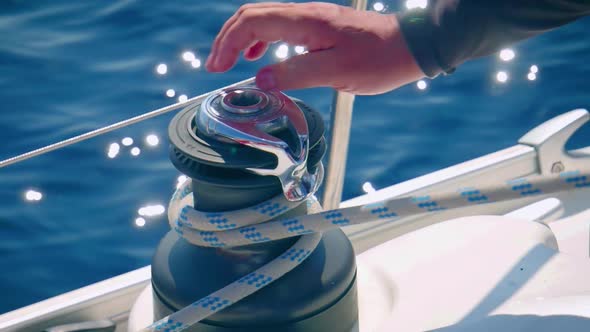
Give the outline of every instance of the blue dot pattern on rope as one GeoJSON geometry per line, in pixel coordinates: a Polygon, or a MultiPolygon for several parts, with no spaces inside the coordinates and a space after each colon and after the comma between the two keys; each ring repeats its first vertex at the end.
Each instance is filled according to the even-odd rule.
{"type": "Polygon", "coordinates": [[[323,213],[321,214],[325,216],[323,217],[334,225],[342,226],[347,225],[351,222],[346,218],[344,218],[342,213],[338,212],[328,211],[330,212],[323,213]]]}
{"type": "Polygon", "coordinates": [[[209,223],[216,226],[217,229],[221,230],[232,229],[237,227],[237,225],[233,223],[231,224],[228,223],[228,219],[224,217],[222,213],[209,213],[205,215],[209,218],[208,221],[209,223]]]}
{"type": "Polygon", "coordinates": [[[231,301],[217,297],[207,296],[196,302],[191,305],[195,306],[208,309],[212,311],[217,311],[221,309],[230,305],[231,301]]]}
{"type": "Polygon", "coordinates": [[[516,192],[517,192],[522,196],[529,196],[542,194],[542,191],[538,188],[537,188],[526,179],[520,179],[516,180],[508,181],[508,184],[511,185],[511,189],[516,192]]]}
{"type": "Polygon", "coordinates": [[[265,214],[271,217],[273,217],[281,214],[288,210],[290,208],[286,205],[283,205],[278,202],[275,202],[267,201],[253,207],[252,209],[259,212],[260,213],[265,214]]]}
{"type": "Polygon", "coordinates": [[[416,197],[411,198],[413,201],[419,208],[424,209],[427,211],[438,211],[445,210],[446,208],[442,206],[440,206],[438,202],[434,200],[432,200],[430,196],[420,196],[416,197]]]}
{"type": "Polygon", "coordinates": [[[285,252],[282,256],[281,254],[280,259],[288,259],[292,261],[294,261],[301,262],[311,254],[311,251],[309,250],[298,248],[292,248],[285,252]]]}
{"type": "Polygon", "coordinates": [[[590,186],[590,182],[588,181],[589,177],[586,175],[579,175],[579,172],[570,172],[565,177],[564,181],[573,185],[574,187],[579,188],[588,187],[590,186]]]}
{"type": "Polygon", "coordinates": [[[394,212],[390,212],[388,207],[383,206],[381,205],[370,210],[370,214],[377,215],[378,218],[383,219],[388,219],[397,217],[397,214],[394,212]]]}
{"type": "Polygon", "coordinates": [[[270,276],[264,275],[265,274],[257,273],[253,272],[238,280],[238,283],[246,283],[249,285],[253,285],[257,288],[263,287],[264,286],[272,281],[274,279],[270,276]]]}
{"type": "Polygon", "coordinates": [[[199,232],[199,234],[206,243],[209,243],[209,246],[214,247],[224,247],[225,243],[219,241],[218,237],[216,236],[214,232],[210,231],[203,231],[199,232]]]}
{"type": "Polygon", "coordinates": [[[242,228],[238,231],[243,235],[243,237],[255,243],[259,242],[263,242],[270,241],[271,239],[267,237],[263,237],[261,233],[257,231],[256,227],[251,226],[249,227],[242,228]]]}
{"type": "Polygon", "coordinates": [[[155,331],[168,332],[175,332],[180,331],[186,328],[186,326],[181,322],[175,321],[171,319],[167,319],[158,322],[155,325],[155,331]]]}
{"type": "Polygon", "coordinates": [[[305,229],[305,226],[300,223],[298,219],[294,218],[290,219],[287,219],[283,221],[282,220],[282,225],[286,228],[289,233],[293,233],[299,235],[313,233],[313,232],[314,231],[305,229]]]}
{"type": "MultiPolygon", "coordinates": [[[[394,198],[380,202],[271,221],[266,221],[288,211],[301,204],[288,201],[281,195],[253,207],[221,213],[206,213],[193,209],[190,181],[185,183],[173,194],[168,210],[168,217],[171,227],[182,237],[195,245],[213,247],[235,246],[274,240],[305,234],[288,250],[268,264],[168,317],[149,326],[145,331],[180,331],[266,286],[294,268],[311,254],[321,239],[320,233],[336,227],[379,221],[398,222],[410,217],[452,209],[517,199],[540,199],[544,196],[563,191],[568,191],[590,187],[590,175],[575,171],[549,176],[534,176],[529,178],[512,180],[498,185],[478,188],[464,187],[455,191],[412,197],[394,198]]],[[[309,206],[318,205],[313,197],[305,203],[309,206]]]]}
{"type": "Polygon", "coordinates": [[[474,188],[463,188],[459,190],[461,197],[463,197],[469,202],[482,204],[487,202],[489,198],[485,195],[481,193],[481,191],[474,188]]]}

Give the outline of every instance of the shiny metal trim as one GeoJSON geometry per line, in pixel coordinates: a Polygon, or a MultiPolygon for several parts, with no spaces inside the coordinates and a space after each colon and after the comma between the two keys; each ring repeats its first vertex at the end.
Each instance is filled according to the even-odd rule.
{"type": "MultiPolygon", "coordinates": [[[[342,198],[343,186],[351,128],[352,116],[355,95],[349,93],[336,91],[333,103],[333,110],[330,122],[330,135],[327,142],[329,150],[327,154],[327,165],[325,175],[325,181],[324,190],[321,201],[322,207],[327,210],[338,208],[342,198]]],[[[367,0],[352,0],[349,5],[357,10],[366,10],[367,6],[367,0]]]]}
{"type": "Polygon", "coordinates": [[[248,89],[250,90],[238,89],[232,89],[227,92],[221,99],[221,104],[224,109],[229,112],[246,115],[250,114],[255,113],[263,109],[269,104],[268,95],[257,89],[258,90],[248,89]],[[249,105],[236,105],[233,101],[234,98],[239,98],[243,95],[249,95],[257,97],[257,102],[253,104],[249,105]]]}
{"type": "Polygon", "coordinates": [[[590,120],[590,113],[584,109],[576,109],[557,116],[545,122],[531,130],[519,139],[518,143],[534,147],[537,152],[539,168],[541,174],[547,175],[580,169],[584,168],[588,162],[588,157],[580,157],[570,154],[565,148],[566,144],[579,128],[590,120]]]}
{"type": "Polygon", "coordinates": [[[13,157],[0,161],[0,168],[1,168],[59,149],[106,133],[135,124],[154,117],[159,116],[186,106],[195,103],[201,102],[211,94],[217,93],[225,89],[238,87],[255,83],[255,78],[253,77],[222,88],[196,96],[186,101],[173,104],[124,120],[99,129],[94,130],[38,149],[13,157]]]}
{"type": "Polygon", "coordinates": [[[351,0],[351,7],[357,10],[366,10],[368,2],[367,0],[351,0]]]}
{"type": "Polygon", "coordinates": [[[334,99],[333,107],[333,111],[331,115],[330,135],[328,139],[328,144],[329,150],[327,154],[327,163],[324,186],[324,190],[322,196],[321,204],[324,209],[329,210],[338,208],[342,197],[343,187],[351,127],[354,95],[346,93],[337,92],[334,99]]]}
{"type": "Polygon", "coordinates": [[[290,201],[302,201],[314,193],[322,180],[320,172],[310,173],[307,168],[307,161],[309,149],[309,131],[305,116],[301,110],[289,97],[278,91],[266,92],[254,87],[242,87],[224,90],[219,93],[211,94],[201,105],[194,117],[199,131],[211,136],[225,138],[246,146],[269,153],[275,156],[278,164],[273,168],[247,168],[247,170],[262,176],[274,176],[279,178],[285,197],[290,201]],[[261,106],[266,101],[264,108],[254,108],[250,106],[230,105],[223,104],[226,97],[236,93],[246,93],[259,96],[261,106]],[[297,146],[292,146],[273,134],[277,129],[286,129],[292,132],[297,146]]]}

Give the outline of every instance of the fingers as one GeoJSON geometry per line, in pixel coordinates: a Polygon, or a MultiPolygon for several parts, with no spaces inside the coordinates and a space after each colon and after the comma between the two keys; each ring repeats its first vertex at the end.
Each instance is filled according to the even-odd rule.
{"type": "Polygon", "coordinates": [[[264,54],[267,50],[269,46],[268,42],[264,42],[258,41],[257,42],[252,45],[253,46],[248,47],[244,53],[244,57],[248,60],[250,61],[254,61],[260,59],[264,54]]]}
{"type": "Polygon", "coordinates": [[[273,2],[266,2],[263,3],[246,4],[242,6],[225,22],[220,31],[217,35],[214,41],[211,54],[207,60],[206,67],[209,68],[212,62],[215,51],[218,47],[220,40],[223,40],[228,28],[230,27],[248,10],[256,8],[260,9],[265,8],[282,7],[286,7],[292,4],[288,4],[273,2]]]}
{"type": "Polygon", "coordinates": [[[212,71],[222,72],[230,69],[234,65],[238,58],[241,51],[255,41],[272,42],[276,40],[284,40],[293,39],[293,34],[301,35],[301,33],[294,31],[293,19],[287,15],[287,11],[275,8],[258,8],[250,10],[235,21],[233,25],[229,27],[224,35],[220,40],[217,47],[213,52],[213,58],[211,66],[212,71]]]}
{"type": "Polygon", "coordinates": [[[305,45],[308,49],[313,50],[329,48],[332,44],[330,36],[331,31],[323,23],[323,19],[318,15],[318,11],[311,11],[305,6],[294,7],[276,6],[269,7],[255,7],[247,9],[226,28],[212,51],[207,67],[210,71],[221,72],[229,70],[236,62],[240,52],[257,41],[270,42],[281,40],[292,44],[305,45]]]}
{"type": "Polygon", "coordinates": [[[272,89],[284,90],[299,89],[313,87],[328,86],[332,87],[338,85],[344,74],[338,60],[335,56],[334,50],[322,50],[308,53],[292,57],[280,63],[265,67],[259,71],[256,77],[256,83],[259,88],[266,90],[274,90],[272,89]]]}

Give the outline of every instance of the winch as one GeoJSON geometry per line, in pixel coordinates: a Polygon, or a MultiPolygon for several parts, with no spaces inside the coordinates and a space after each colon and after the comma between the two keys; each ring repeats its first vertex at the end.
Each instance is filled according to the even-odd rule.
{"type": "Polygon", "coordinates": [[[348,239],[339,228],[322,233],[317,247],[309,252],[298,251],[293,247],[301,236],[320,236],[304,234],[295,223],[284,225],[297,236],[273,241],[261,237],[254,227],[239,227],[223,214],[240,212],[263,217],[259,222],[302,215],[321,210],[314,195],[322,182],[323,168],[321,160],[326,149],[322,116],[302,102],[277,91],[263,91],[253,86],[241,86],[212,94],[201,103],[189,106],[175,116],[169,125],[170,157],[175,167],[191,179],[193,208],[206,216],[211,231],[192,231],[192,236],[208,241],[209,247],[192,244],[186,230],[187,222],[178,217],[177,226],[162,239],[152,260],[152,282],[155,320],[161,319],[238,280],[261,289],[236,303],[211,297],[202,304],[203,308],[222,309],[191,327],[192,331],[350,331],[357,321],[356,269],[354,252],[348,239]],[[301,263],[276,280],[253,272],[278,257],[301,263]],[[230,246],[218,241],[218,233],[237,228],[250,244],[230,246]],[[273,203],[284,199],[286,204],[273,203]]]}

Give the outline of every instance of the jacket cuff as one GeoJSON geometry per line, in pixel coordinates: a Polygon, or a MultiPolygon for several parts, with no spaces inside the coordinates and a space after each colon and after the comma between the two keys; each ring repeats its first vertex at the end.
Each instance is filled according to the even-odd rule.
{"type": "Polygon", "coordinates": [[[450,73],[454,71],[454,68],[443,68],[436,51],[435,45],[438,42],[436,36],[436,28],[432,21],[432,18],[427,10],[412,10],[405,12],[396,14],[400,25],[400,29],[409,48],[417,63],[425,75],[430,78],[434,78],[442,73],[450,73]]]}

